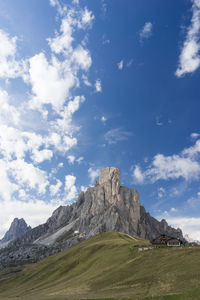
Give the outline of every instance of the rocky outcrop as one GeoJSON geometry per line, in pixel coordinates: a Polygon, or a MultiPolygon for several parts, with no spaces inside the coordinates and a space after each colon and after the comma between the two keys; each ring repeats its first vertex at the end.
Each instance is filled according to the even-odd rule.
{"type": "Polygon", "coordinates": [[[160,222],[151,216],[140,203],[138,192],[133,188],[129,188],[121,186],[120,179],[120,171],[115,167],[106,168],[101,171],[99,180],[94,187],[88,188],[86,192],[81,192],[76,202],[69,206],[59,206],[45,224],[39,226],[27,232],[21,237],[12,242],[7,250],[0,252],[0,266],[3,259],[6,260],[6,251],[9,252],[10,258],[9,263],[13,263],[19,260],[25,260],[36,261],[44,257],[60,251],[80,241],[102,232],[117,231],[139,236],[143,238],[151,240],[161,234],[169,235],[183,240],[182,231],[179,229],[175,229],[169,226],[164,219],[160,222]],[[22,253],[26,253],[24,257],[22,253]]]}
{"type": "Polygon", "coordinates": [[[26,233],[27,232],[31,230],[31,227],[27,225],[23,218],[21,218],[21,219],[15,218],[11,224],[11,225],[9,229],[4,236],[0,241],[0,248],[4,247],[10,243],[12,241],[20,237],[26,233]]]}

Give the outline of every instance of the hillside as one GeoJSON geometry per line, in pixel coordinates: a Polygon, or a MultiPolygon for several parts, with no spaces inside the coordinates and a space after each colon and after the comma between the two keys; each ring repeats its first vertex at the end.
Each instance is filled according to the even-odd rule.
{"type": "Polygon", "coordinates": [[[175,296],[164,298],[155,298],[155,299],[200,299],[200,291],[195,289],[199,287],[200,281],[200,271],[199,267],[200,255],[200,249],[198,246],[193,248],[167,248],[150,250],[138,252],[137,245],[148,245],[149,242],[137,237],[132,237],[126,234],[116,233],[105,233],[95,236],[72,247],[58,254],[49,257],[37,263],[22,267],[6,269],[0,273],[0,299],[17,299],[30,300],[34,299],[43,300],[51,299],[56,300],[90,298],[121,298],[142,299],[148,296],[155,296],[173,294],[187,294],[184,296],[175,296]],[[196,296],[193,298],[192,293],[196,296]]]}

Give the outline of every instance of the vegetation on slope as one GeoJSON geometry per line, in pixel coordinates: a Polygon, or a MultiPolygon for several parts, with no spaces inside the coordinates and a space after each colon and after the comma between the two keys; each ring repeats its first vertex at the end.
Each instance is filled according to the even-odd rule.
{"type": "Polygon", "coordinates": [[[19,268],[11,269],[7,269],[0,273],[0,299],[46,300],[49,299],[56,300],[90,298],[121,298],[142,299],[148,296],[148,299],[191,299],[200,299],[198,287],[200,283],[200,247],[188,248],[167,248],[150,250],[138,252],[138,246],[144,245],[149,245],[149,242],[136,237],[136,238],[120,233],[104,233],[80,243],[67,250],[43,260],[38,263],[19,268]],[[172,294],[168,297],[153,298],[156,296],[167,295],[172,294]]]}

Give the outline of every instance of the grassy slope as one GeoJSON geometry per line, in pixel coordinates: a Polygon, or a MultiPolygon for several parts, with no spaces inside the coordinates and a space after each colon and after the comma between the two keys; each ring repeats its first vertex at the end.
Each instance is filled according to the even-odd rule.
{"type": "Polygon", "coordinates": [[[126,235],[118,233],[106,233],[94,237],[78,244],[72,248],[43,260],[37,264],[27,265],[21,269],[15,269],[5,270],[0,273],[0,299],[22,299],[30,300],[35,299],[40,300],[52,299],[52,300],[77,298],[124,298],[141,299],[147,296],[155,296],[171,294],[183,294],[158,298],[147,298],[150,299],[200,299],[200,289],[195,289],[200,286],[200,247],[188,248],[168,248],[151,250],[138,252],[136,245],[142,245],[150,243],[138,238],[137,242],[126,235]]]}

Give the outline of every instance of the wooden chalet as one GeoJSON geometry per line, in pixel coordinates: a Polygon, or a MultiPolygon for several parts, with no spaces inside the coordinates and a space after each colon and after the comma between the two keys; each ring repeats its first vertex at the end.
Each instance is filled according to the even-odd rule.
{"type": "Polygon", "coordinates": [[[152,244],[155,246],[159,247],[166,246],[180,246],[182,243],[182,241],[176,238],[168,236],[163,234],[164,235],[161,235],[157,237],[153,240],[152,239],[152,244]]]}

